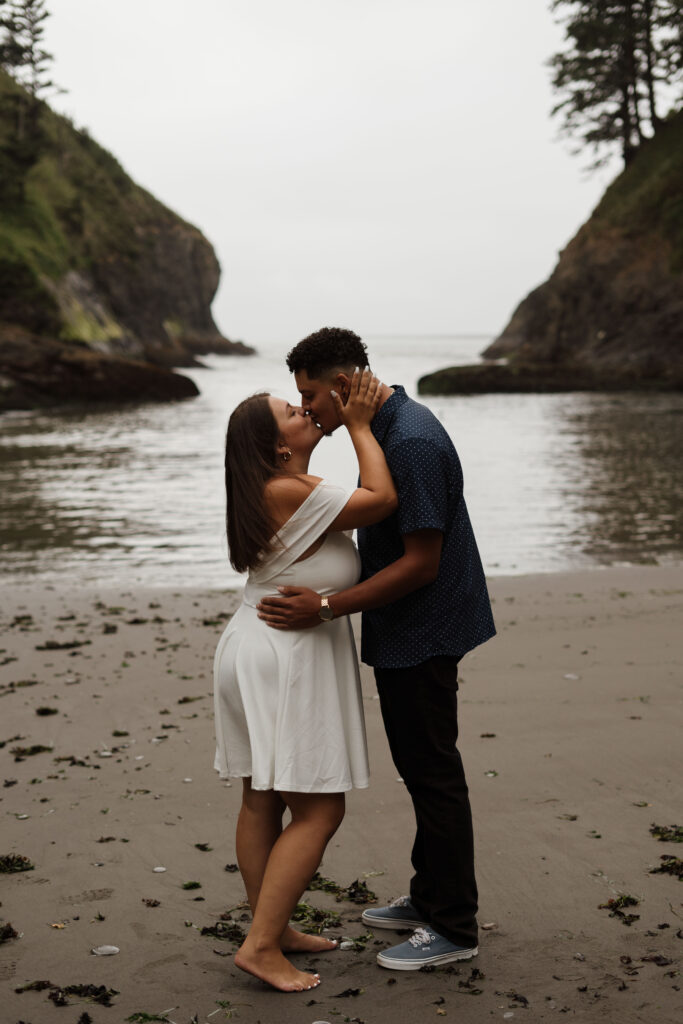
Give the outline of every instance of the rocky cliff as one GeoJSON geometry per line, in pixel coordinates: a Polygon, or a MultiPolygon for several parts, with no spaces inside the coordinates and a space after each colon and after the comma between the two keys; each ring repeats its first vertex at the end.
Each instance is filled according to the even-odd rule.
{"type": "Polygon", "coordinates": [[[508,364],[455,368],[422,379],[423,392],[459,391],[607,389],[641,387],[681,388],[683,384],[683,111],[662,125],[655,137],[644,144],[629,167],[611,184],[592,216],[562,252],[552,277],[522,300],[502,334],[482,354],[488,359],[506,358],[508,364]]]}
{"type": "Polygon", "coordinates": [[[198,352],[250,353],[251,349],[222,337],[213,320],[210,307],[219,282],[220,269],[212,247],[199,230],[184,221],[132,181],[112,155],[43,104],[31,146],[26,145],[25,94],[8,76],[0,71],[0,409],[72,401],[178,398],[197,394],[193,382],[170,372],[170,367],[192,365],[198,352]]]}

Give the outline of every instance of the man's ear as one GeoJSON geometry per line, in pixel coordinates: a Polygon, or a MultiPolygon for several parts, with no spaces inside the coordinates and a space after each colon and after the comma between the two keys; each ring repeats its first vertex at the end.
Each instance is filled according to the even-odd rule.
{"type": "Polygon", "coordinates": [[[340,395],[344,404],[348,399],[350,390],[351,376],[343,372],[338,372],[334,378],[334,383],[335,389],[340,395]]]}

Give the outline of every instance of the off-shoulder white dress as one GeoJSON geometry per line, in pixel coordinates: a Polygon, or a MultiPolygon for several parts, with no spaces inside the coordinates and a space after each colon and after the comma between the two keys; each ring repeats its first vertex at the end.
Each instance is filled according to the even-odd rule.
{"type": "Polygon", "coordinates": [[[216,744],[215,767],[221,778],[251,777],[253,789],[319,793],[340,792],[368,786],[368,760],[358,662],[349,618],[344,616],[309,629],[285,632],[268,627],[257,615],[256,607],[263,596],[276,595],[279,585],[303,586],[327,596],[353,585],[359,578],[360,562],[354,543],[342,532],[329,532],[318,551],[301,561],[296,561],[327,530],[353,493],[322,480],[279,531],[271,551],[256,571],[249,573],[241,606],[231,619],[218,644],[214,664],[214,693],[216,744]]]}

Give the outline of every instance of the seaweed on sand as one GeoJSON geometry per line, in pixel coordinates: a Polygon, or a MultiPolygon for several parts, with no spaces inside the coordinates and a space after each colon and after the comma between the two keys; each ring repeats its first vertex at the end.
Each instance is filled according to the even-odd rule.
{"type": "Polygon", "coordinates": [[[307,887],[308,891],[323,891],[335,894],[337,902],[341,902],[345,900],[358,904],[366,904],[378,902],[376,894],[369,889],[366,882],[357,879],[344,888],[334,881],[323,876],[316,872],[307,887]]]}
{"type": "Polygon", "coordinates": [[[610,899],[605,903],[599,905],[599,909],[608,909],[610,912],[609,916],[621,920],[624,925],[629,926],[635,921],[639,919],[640,915],[628,913],[624,912],[626,908],[638,905],[641,901],[637,898],[627,894],[623,894],[615,898],[610,899]]]}
{"type": "Polygon", "coordinates": [[[500,995],[508,998],[511,1002],[521,1006],[528,1007],[529,1001],[527,997],[518,993],[514,989],[506,992],[496,992],[496,995],[500,995]]]}
{"type": "Polygon", "coordinates": [[[0,685],[0,696],[4,696],[14,692],[19,688],[38,685],[40,681],[38,680],[21,680],[19,681],[12,681],[9,683],[0,685]]]}
{"type": "Polygon", "coordinates": [[[151,1014],[144,1011],[139,1011],[134,1013],[125,1020],[131,1024],[148,1024],[148,1022],[169,1022],[169,1019],[165,1013],[157,1014],[151,1014]]]}
{"type": "Polygon", "coordinates": [[[44,645],[36,645],[35,649],[43,651],[70,650],[86,646],[91,644],[91,640],[80,641],[60,642],[52,640],[48,640],[44,645]]]}
{"type": "Polygon", "coordinates": [[[317,871],[313,876],[307,888],[310,891],[324,891],[336,894],[341,891],[341,887],[334,881],[323,876],[317,871]]]}
{"type": "Polygon", "coordinates": [[[683,881],[683,860],[671,855],[663,855],[659,858],[662,862],[659,867],[651,869],[650,874],[661,873],[669,874],[683,881]]]}
{"type": "Polygon", "coordinates": [[[39,980],[26,984],[15,989],[16,993],[20,994],[27,991],[43,991],[50,988],[49,998],[58,1006],[69,1005],[66,997],[70,995],[91,1000],[105,1007],[111,1006],[113,997],[119,994],[117,990],[102,985],[86,984],[74,984],[66,986],[59,986],[47,980],[39,980]]]}
{"type": "Polygon", "coordinates": [[[66,994],[88,999],[100,1005],[108,1007],[112,1005],[112,998],[118,994],[118,990],[110,989],[103,985],[85,984],[73,984],[65,987],[64,990],[66,994]]]}
{"type": "Polygon", "coordinates": [[[651,953],[640,958],[642,962],[650,962],[662,967],[672,965],[674,961],[671,959],[661,954],[651,953]]]}
{"type": "Polygon", "coordinates": [[[9,922],[0,926],[0,945],[1,945],[10,940],[16,939],[20,936],[9,922]]]}
{"type": "Polygon", "coordinates": [[[34,870],[35,866],[27,857],[17,854],[8,854],[0,856],[0,873],[13,873],[34,870]]]}
{"type": "MultiPolygon", "coordinates": [[[[56,757],[53,759],[55,763],[67,762],[70,767],[79,766],[92,769],[101,767],[98,765],[93,765],[87,764],[85,760],[77,758],[75,755],[65,755],[56,757]]],[[[90,755],[85,755],[86,759],[90,755]]]]}
{"type": "Polygon", "coordinates": [[[25,739],[25,737],[21,735],[16,735],[6,740],[0,741],[0,749],[3,749],[8,743],[13,742],[19,741],[25,739]]]}
{"type": "Polygon", "coordinates": [[[472,968],[470,972],[470,977],[466,980],[458,980],[458,989],[463,993],[473,995],[479,995],[483,993],[483,989],[479,988],[476,983],[485,980],[485,975],[479,968],[472,968]]]}
{"type": "Polygon", "coordinates": [[[310,934],[321,934],[324,928],[338,928],[341,920],[340,914],[334,911],[328,911],[314,907],[306,903],[299,903],[296,907],[291,919],[296,922],[302,924],[302,932],[310,934]]]}
{"type": "Polygon", "coordinates": [[[677,825],[664,826],[653,823],[650,828],[650,832],[658,841],[667,842],[683,842],[683,826],[677,825]]]}
{"type": "Polygon", "coordinates": [[[200,933],[203,936],[208,935],[221,940],[228,940],[241,944],[246,937],[246,933],[242,927],[233,921],[218,920],[214,925],[201,928],[200,933]]]}
{"type": "Polygon", "coordinates": [[[31,982],[14,989],[17,995],[27,991],[42,991],[48,988],[58,987],[53,985],[53,983],[48,980],[36,980],[38,981],[31,982]]]}
{"type": "Polygon", "coordinates": [[[231,619],[233,613],[225,612],[218,612],[213,616],[202,620],[202,625],[207,626],[216,626],[231,619]]]}
{"type": "Polygon", "coordinates": [[[51,747],[39,744],[35,744],[29,747],[14,746],[10,751],[14,756],[15,763],[22,760],[29,756],[33,756],[45,752],[52,752],[53,748],[51,747]]]}
{"type": "Polygon", "coordinates": [[[377,902],[377,897],[375,893],[369,889],[366,882],[356,879],[347,887],[343,889],[338,893],[336,898],[338,903],[345,899],[356,904],[368,904],[377,902]]]}

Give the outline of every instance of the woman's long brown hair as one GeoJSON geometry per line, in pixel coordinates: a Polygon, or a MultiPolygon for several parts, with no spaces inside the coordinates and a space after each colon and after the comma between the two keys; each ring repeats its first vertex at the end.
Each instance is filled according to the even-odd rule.
{"type": "Polygon", "coordinates": [[[259,393],[248,398],[237,406],[230,417],[227,430],[225,453],[225,477],[227,506],[226,515],[230,563],[240,573],[256,567],[262,554],[269,549],[271,539],[275,531],[265,503],[264,492],[266,481],[281,471],[277,461],[276,447],[279,433],[276,421],[268,401],[269,393],[259,393]]]}

